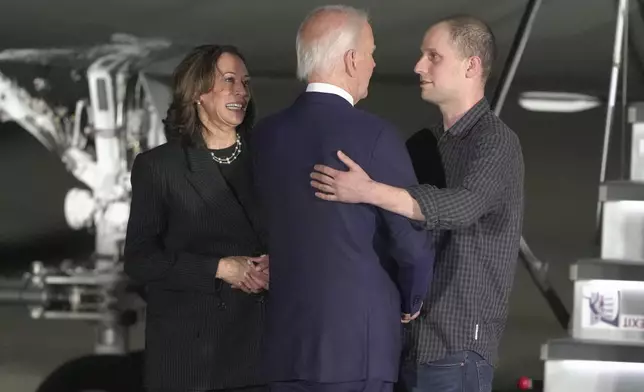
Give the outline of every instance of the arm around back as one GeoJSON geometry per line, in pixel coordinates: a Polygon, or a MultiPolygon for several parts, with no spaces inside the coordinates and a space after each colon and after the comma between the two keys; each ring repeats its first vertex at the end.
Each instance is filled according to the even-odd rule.
{"type": "MultiPolygon", "coordinates": [[[[398,265],[398,273],[397,282],[401,294],[402,308],[403,313],[414,314],[419,310],[428,291],[432,276],[434,260],[434,250],[432,238],[432,233],[422,229],[403,216],[385,210],[379,209],[379,212],[386,223],[390,239],[390,253],[398,265]]],[[[389,126],[384,126],[379,135],[374,148],[369,169],[370,177],[376,181],[398,187],[408,187],[417,183],[412,164],[408,153],[402,140],[398,135],[396,130],[389,126]]]]}

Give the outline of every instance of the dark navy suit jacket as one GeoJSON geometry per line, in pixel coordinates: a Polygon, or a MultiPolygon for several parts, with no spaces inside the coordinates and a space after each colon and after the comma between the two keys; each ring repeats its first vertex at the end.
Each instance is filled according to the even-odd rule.
{"type": "Polygon", "coordinates": [[[416,178],[405,146],[393,126],[375,116],[357,109],[339,95],[307,91],[301,95],[292,106],[261,121],[251,133],[255,181],[267,228],[271,278],[264,339],[266,371],[270,381],[303,380],[331,383],[366,380],[397,381],[402,334],[401,312],[412,313],[418,310],[428,290],[433,268],[434,255],[430,232],[417,228],[407,219],[365,204],[349,204],[325,201],[315,197],[309,176],[317,162],[345,170],[344,165],[337,159],[336,150],[342,150],[365,169],[374,180],[401,187],[416,184],[416,178]]]}

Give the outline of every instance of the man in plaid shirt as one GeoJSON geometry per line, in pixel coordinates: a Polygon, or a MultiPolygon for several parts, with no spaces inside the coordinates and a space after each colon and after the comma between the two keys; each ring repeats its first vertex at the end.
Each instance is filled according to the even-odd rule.
{"type": "Polygon", "coordinates": [[[375,182],[354,162],[340,151],[337,156],[350,168],[345,172],[316,164],[312,184],[318,197],[325,200],[371,204],[421,222],[427,229],[435,232],[437,256],[432,287],[419,318],[406,329],[407,342],[401,374],[401,385],[409,391],[438,392],[462,391],[471,392],[491,391],[494,367],[496,363],[498,347],[506,323],[509,295],[512,287],[521,234],[523,215],[523,188],[524,168],[521,148],[517,135],[492,112],[484,94],[485,83],[489,76],[496,49],[492,31],[482,22],[474,17],[460,16],[445,19],[434,25],[425,34],[421,48],[422,55],[414,70],[420,77],[421,96],[426,101],[439,106],[443,121],[432,129],[445,172],[446,187],[442,189],[428,183],[404,189],[375,182]]]}

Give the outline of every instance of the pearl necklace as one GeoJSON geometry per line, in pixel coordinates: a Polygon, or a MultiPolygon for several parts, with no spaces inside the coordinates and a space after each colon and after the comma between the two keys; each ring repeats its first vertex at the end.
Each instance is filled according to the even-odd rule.
{"type": "Polygon", "coordinates": [[[229,164],[236,160],[237,158],[240,154],[242,150],[242,146],[241,139],[239,134],[237,134],[235,146],[235,150],[233,152],[229,157],[223,158],[217,157],[212,151],[210,152],[212,159],[216,162],[220,164],[229,164]]]}

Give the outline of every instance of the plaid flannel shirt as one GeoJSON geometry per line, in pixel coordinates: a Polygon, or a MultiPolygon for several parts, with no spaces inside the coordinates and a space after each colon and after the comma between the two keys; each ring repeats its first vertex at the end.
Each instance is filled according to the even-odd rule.
{"type": "Polygon", "coordinates": [[[441,189],[425,184],[411,187],[407,190],[418,203],[426,219],[425,228],[434,231],[437,255],[432,285],[420,317],[405,328],[406,339],[405,362],[426,363],[443,358],[446,354],[466,350],[476,351],[494,365],[496,361],[499,342],[505,327],[507,316],[509,295],[512,288],[522,229],[524,164],[520,143],[516,135],[491,110],[487,101],[484,97],[453,126],[444,133],[442,123],[431,129],[438,141],[438,148],[445,172],[446,188],[441,189]]]}

